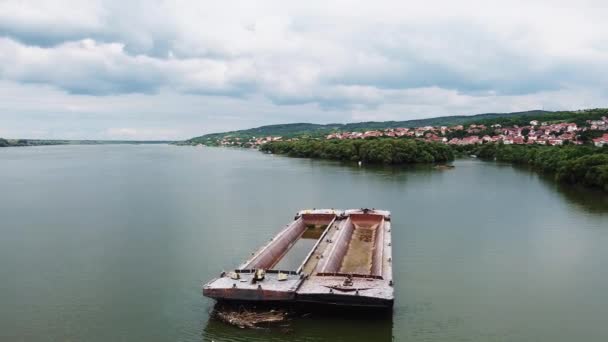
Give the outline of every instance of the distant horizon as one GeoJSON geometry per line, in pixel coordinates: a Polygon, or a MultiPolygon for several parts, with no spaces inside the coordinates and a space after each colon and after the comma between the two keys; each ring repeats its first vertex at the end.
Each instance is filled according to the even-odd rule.
{"type": "Polygon", "coordinates": [[[555,110],[537,109],[533,109],[511,112],[495,112],[468,114],[462,114],[444,115],[421,118],[413,118],[401,120],[398,119],[394,120],[368,121],[333,122],[324,123],[314,122],[296,122],[274,123],[263,124],[259,126],[248,127],[214,132],[200,133],[202,134],[175,139],[162,139],[152,138],[143,140],[129,139],[106,139],[84,138],[73,138],[69,139],[55,138],[35,138],[19,137],[15,138],[11,137],[0,137],[9,140],[17,140],[21,139],[26,140],[66,141],[84,141],[123,142],[175,142],[184,141],[199,136],[209,134],[224,133],[278,125],[304,124],[323,125],[330,125],[334,124],[339,125],[344,125],[368,122],[391,122],[412,121],[430,119],[452,117],[468,117],[486,114],[501,114],[522,113],[538,111],[551,112],[567,111],[572,112],[588,110],[596,108],[583,108],[581,109],[555,110]]]}

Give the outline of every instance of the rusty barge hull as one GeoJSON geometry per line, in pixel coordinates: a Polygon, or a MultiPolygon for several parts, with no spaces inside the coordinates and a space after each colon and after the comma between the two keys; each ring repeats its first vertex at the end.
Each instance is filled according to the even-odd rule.
{"type": "Polygon", "coordinates": [[[203,295],[221,301],[261,303],[303,304],[379,308],[392,308],[394,301],[394,295],[392,273],[392,254],[390,212],[382,210],[354,209],[350,210],[315,209],[299,211],[292,222],[242,264],[231,272],[224,272],[217,278],[203,285],[203,295]]]}

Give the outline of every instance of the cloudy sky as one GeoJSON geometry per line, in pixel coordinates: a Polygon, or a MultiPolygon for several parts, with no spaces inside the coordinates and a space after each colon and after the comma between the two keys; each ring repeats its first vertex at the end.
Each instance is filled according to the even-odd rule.
{"type": "Polygon", "coordinates": [[[35,0],[0,0],[0,136],[11,138],[180,139],[212,132],[239,129],[274,123],[305,122],[327,123],[372,120],[402,120],[446,115],[517,111],[542,108],[551,110],[608,107],[608,6],[607,1],[380,1],[243,1],[35,0]]]}

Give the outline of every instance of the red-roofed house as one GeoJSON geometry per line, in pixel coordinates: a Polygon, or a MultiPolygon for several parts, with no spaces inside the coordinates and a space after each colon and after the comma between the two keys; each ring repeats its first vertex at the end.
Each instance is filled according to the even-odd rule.
{"type": "Polygon", "coordinates": [[[595,139],[593,139],[595,146],[601,147],[605,145],[608,145],[608,132],[607,134],[603,134],[603,136],[595,139]]]}
{"type": "Polygon", "coordinates": [[[524,144],[525,142],[525,140],[523,136],[517,136],[513,138],[513,144],[524,144]]]}

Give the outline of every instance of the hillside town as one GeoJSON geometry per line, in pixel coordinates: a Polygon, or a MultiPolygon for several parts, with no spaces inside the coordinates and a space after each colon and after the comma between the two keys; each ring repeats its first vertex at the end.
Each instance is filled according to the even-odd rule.
{"type": "MultiPolygon", "coordinates": [[[[497,124],[488,126],[481,124],[446,126],[428,126],[412,128],[389,128],[381,130],[371,130],[363,132],[335,132],[325,136],[326,140],[364,139],[382,137],[409,137],[430,142],[442,143],[450,145],[468,145],[488,143],[501,143],[507,145],[514,144],[518,145],[527,144],[549,145],[578,144],[584,143],[579,139],[581,133],[589,130],[596,131],[608,131],[608,117],[605,116],[598,120],[587,120],[585,126],[579,126],[575,123],[562,122],[556,123],[540,122],[536,120],[529,121],[529,125],[508,127],[497,124]]],[[[217,143],[222,146],[236,146],[256,148],[269,142],[278,141],[289,141],[298,140],[298,138],[284,138],[280,136],[254,137],[243,139],[236,137],[224,136],[217,143]]],[[[600,147],[608,144],[608,133],[604,133],[602,136],[592,139],[594,145],[600,147]]]]}

